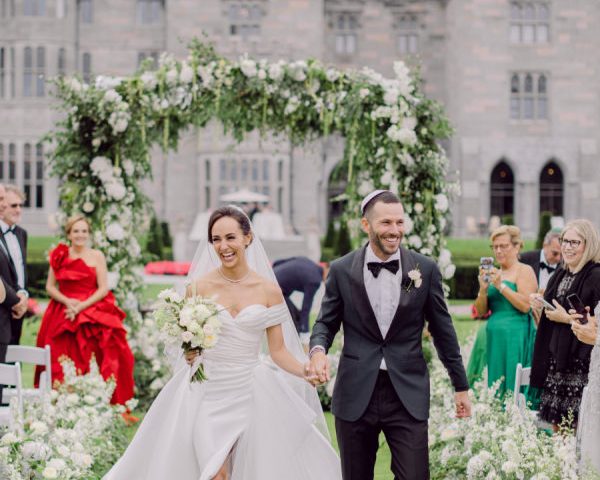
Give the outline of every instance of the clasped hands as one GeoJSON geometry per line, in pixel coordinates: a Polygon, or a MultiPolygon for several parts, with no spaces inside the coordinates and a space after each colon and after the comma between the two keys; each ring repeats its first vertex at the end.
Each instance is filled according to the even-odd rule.
{"type": "Polygon", "coordinates": [[[65,313],[66,318],[70,320],[70,321],[74,321],[76,317],[84,308],[83,302],[73,298],[69,298],[65,303],[66,310],[65,313]]]}
{"type": "Polygon", "coordinates": [[[20,299],[19,302],[12,307],[12,319],[19,319],[23,317],[27,310],[28,304],[28,296],[23,293],[17,293],[17,295],[20,299]]]}
{"type": "Polygon", "coordinates": [[[320,350],[313,353],[313,354],[309,362],[304,365],[304,373],[303,378],[309,383],[314,386],[318,386],[327,383],[330,379],[330,365],[326,354],[320,350]]]}

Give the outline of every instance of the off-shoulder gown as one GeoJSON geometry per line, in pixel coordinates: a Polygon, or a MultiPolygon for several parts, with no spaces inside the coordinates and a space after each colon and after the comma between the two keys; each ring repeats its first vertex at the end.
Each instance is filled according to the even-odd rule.
{"type": "Polygon", "coordinates": [[[219,314],[222,325],[220,337],[215,347],[203,353],[205,371],[208,378],[205,382],[190,384],[190,366],[182,365],[163,389],[147,413],[139,430],[123,456],[104,478],[108,480],[162,480],[166,479],[191,480],[210,480],[229,458],[231,480],[341,480],[340,460],[328,440],[314,424],[316,414],[296,393],[285,376],[291,376],[261,358],[260,351],[266,328],[290,320],[285,304],[269,307],[255,304],[242,309],[235,318],[224,308],[219,314]]]}

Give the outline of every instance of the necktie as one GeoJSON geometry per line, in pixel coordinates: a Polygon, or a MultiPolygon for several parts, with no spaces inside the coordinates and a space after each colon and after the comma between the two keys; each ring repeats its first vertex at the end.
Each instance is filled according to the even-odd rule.
{"type": "Polygon", "coordinates": [[[398,273],[399,267],[399,260],[395,259],[387,262],[368,262],[367,265],[368,270],[372,273],[375,278],[377,278],[382,268],[384,268],[394,274],[398,273]]]}
{"type": "Polygon", "coordinates": [[[5,231],[2,233],[5,235],[8,233],[12,233],[14,234],[15,227],[14,225],[10,227],[5,231]]]}
{"type": "Polygon", "coordinates": [[[551,266],[544,262],[540,262],[540,269],[546,269],[549,273],[553,273],[556,269],[556,267],[551,266]]]}

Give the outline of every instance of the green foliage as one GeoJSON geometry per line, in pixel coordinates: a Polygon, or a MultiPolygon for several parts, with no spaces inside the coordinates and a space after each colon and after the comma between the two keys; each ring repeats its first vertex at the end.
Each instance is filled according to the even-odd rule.
{"type": "Polygon", "coordinates": [[[335,247],[337,256],[340,257],[347,254],[353,249],[349,231],[348,229],[347,222],[341,221],[339,229],[336,238],[336,242],[335,247]]]}
{"type": "Polygon", "coordinates": [[[329,221],[326,233],[324,238],[322,246],[325,248],[329,248],[334,247],[335,241],[336,232],[335,225],[335,221],[333,218],[329,221]]]}
{"type": "Polygon", "coordinates": [[[147,239],[146,250],[160,260],[163,259],[163,230],[155,215],[151,220],[147,239]]]}
{"type": "Polygon", "coordinates": [[[172,238],[170,232],[169,223],[166,221],[161,221],[160,224],[162,232],[161,231],[162,235],[163,245],[166,248],[172,248],[173,244],[172,238]]]}
{"type": "Polygon", "coordinates": [[[511,214],[507,214],[502,216],[501,221],[502,225],[514,225],[514,216],[511,214]]]}
{"type": "Polygon", "coordinates": [[[541,249],[543,245],[543,241],[545,236],[551,229],[551,222],[552,212],[544,211],[546,212],[541,212],[540,217],[538,233],[535,246],[536,249],[541,249]]]}

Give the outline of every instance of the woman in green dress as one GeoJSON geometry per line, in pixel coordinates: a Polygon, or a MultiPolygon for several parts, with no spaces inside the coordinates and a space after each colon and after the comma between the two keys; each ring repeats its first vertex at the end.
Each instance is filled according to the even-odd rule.
{"type": "Polygon", "coordinates": [[[518,227],[505,225],[495,229],[490,238],[496,261],[500,268],[493,268],[487,271],[489,279],[480,272],[479,281],[479,292],[474,304],[474,308],[479,316],[485,316],[486,312],[491,312],[484,331],[478,338],[480,345],[475,345],[469,364],[469,372],[474,379],[475,369],[487,365],[488,371],[488,386],[503,378],[497,393],[501,399],[508,391],[514,388],[516,367],[519,362],[525,367],[530,367],[535,339],[535,325],[530,312],[529,296],[537,291],[537,281],[532,268],[518,261],[518,256],[523,244],[518,227]],[[485,339],[485,352],[483,348],[482,339],[485,339]],[[485,362],[480,358],[485,353],[485,362]]]}

